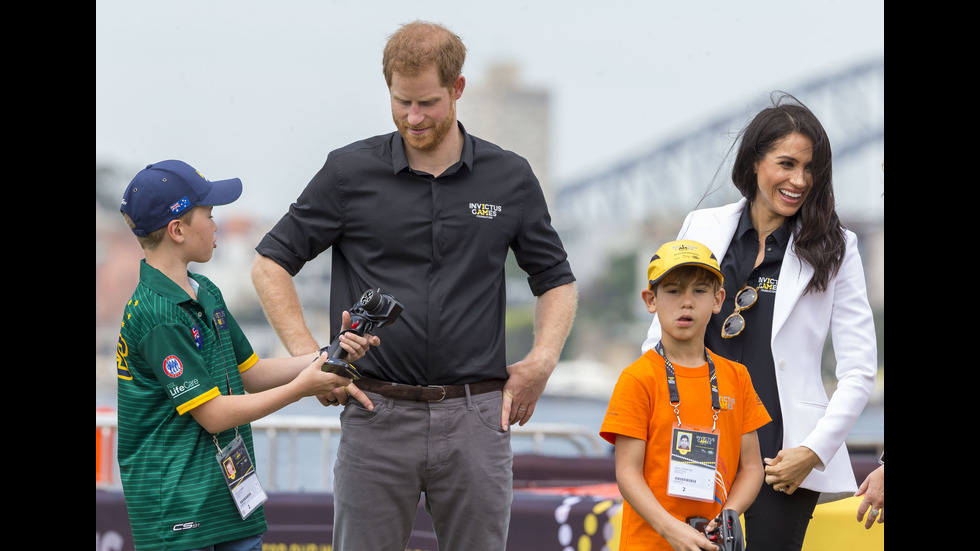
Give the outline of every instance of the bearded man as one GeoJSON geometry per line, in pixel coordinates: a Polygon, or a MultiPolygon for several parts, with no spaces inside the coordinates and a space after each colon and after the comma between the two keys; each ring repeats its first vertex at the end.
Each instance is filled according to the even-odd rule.
{"type": "Polygon", "coordinates": [[[306,325],[292,279],[302,266],[331,248],[330,327],[341,327],[341,313],[367,290],[381,288],[403,304],[398,322],[385,326],[383,336],[356,365],[363,376],[352,385],[370,398],[370,406],[351,399],[343,388],[320,401],[341,406],[342,435],[334,471],[334,550],[406,549],[422,492],[440,549],[500,550],[506,547],[512,496],[512,455],[509,426],[528,422],[556,364],[574,318],[577,296],[567,255],[551,221],[540,185],[526,159],[467,133],[456,117],[456,105],[466,86],[461,72],[467,50],[458,36],[440,25],[415,21],[400,28],[386,43],[382,63],[397,131],[363,140],[333,151],[294,204],[257,246],[252,278],[268,318],[291,354],[305,354],[321,348],[306,325]],[[524,359],[507,366],[505,354],[505,262],[512,249],[535,297],[534,345],[524,359]]]}

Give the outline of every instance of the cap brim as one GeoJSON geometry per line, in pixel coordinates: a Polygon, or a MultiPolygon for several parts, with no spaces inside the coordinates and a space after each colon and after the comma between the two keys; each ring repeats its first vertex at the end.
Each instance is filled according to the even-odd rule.
{"type": "Polygon", "coordinates": [[[237,178],[209,182],[212,185],[210,191],[197,203],[204,206],[216,206],[229,204],[237,200],[241,195],[243,187],[241,180],[237,178]]]}
{"type": "Polygon", "coordinates": [[[649,285],[653,285],[661,280],[672,271],[683,266],[696,266],[707,270],[716,276],[723,285],[724,279],[724,275],[718,270],[712,266],[701,262],[693,261],[691,262],[682,262],[670,268],[653,280],[649,280],[649,285]]]}

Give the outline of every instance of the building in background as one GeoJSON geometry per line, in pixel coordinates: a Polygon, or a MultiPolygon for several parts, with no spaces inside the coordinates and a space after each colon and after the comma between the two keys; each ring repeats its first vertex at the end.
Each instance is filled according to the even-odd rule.
{"type": "Polygon", "coordinates": [[[552,197],[552,183],[550,179],[550,108],[551,96],[549,90],[527,86],[521,82],[520,67],[515,63],[499,62],[492,65],[482,74],[467,78],[466,88],[457,105],[458,118],[469,133],[514,152],[527,159],[540,182],[549,201],[552,197]]]}

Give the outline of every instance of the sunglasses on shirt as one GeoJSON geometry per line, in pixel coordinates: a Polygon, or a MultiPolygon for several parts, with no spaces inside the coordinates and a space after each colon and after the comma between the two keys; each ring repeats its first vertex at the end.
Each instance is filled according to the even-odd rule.
{"type": "Polygon", "coordinates": [[[738,335],[744,330],[746,322],[740,312],[748,309],[755,304],[758,298],[758,292],[756,288],[746,285],[736,294],[734,312],[724,321],[721,333],[723,338],[732,338],[738,335]]]}

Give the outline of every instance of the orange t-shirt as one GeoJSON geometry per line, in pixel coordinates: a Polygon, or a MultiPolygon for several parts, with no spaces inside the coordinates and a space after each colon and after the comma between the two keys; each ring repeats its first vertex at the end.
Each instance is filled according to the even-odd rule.
{"type": "MultiPolygon", "coordinates": [[[[744,366],[711,353],[717,376],[721,409],[716,423],[719,436],[717,473],[724,482],[724,490],[716,485],[714,503],[670,496],[666,494],[673,430],[677,421],[670,400],[664,359],[652,348],[622,372],[616,385],[600,430],[601,437],[615,445],[616,435],[623,435],[643,440],[647,443],[644,464],[644,477],[659,503],[676,518],[683,521],[694,515],[710,519],[718,515],[737,472],[742,436],[768,423],[771,419],[753,387],[749,374],[744,366]]],[[[708,364],[697,367],[674,366],[680,402],[679,413],[682,424],[711,429],[713,416],[708,364]]],[[[620,549],[671,549],[670,545],[628,503],[624,503],[620,542],[620,549]]]]}

